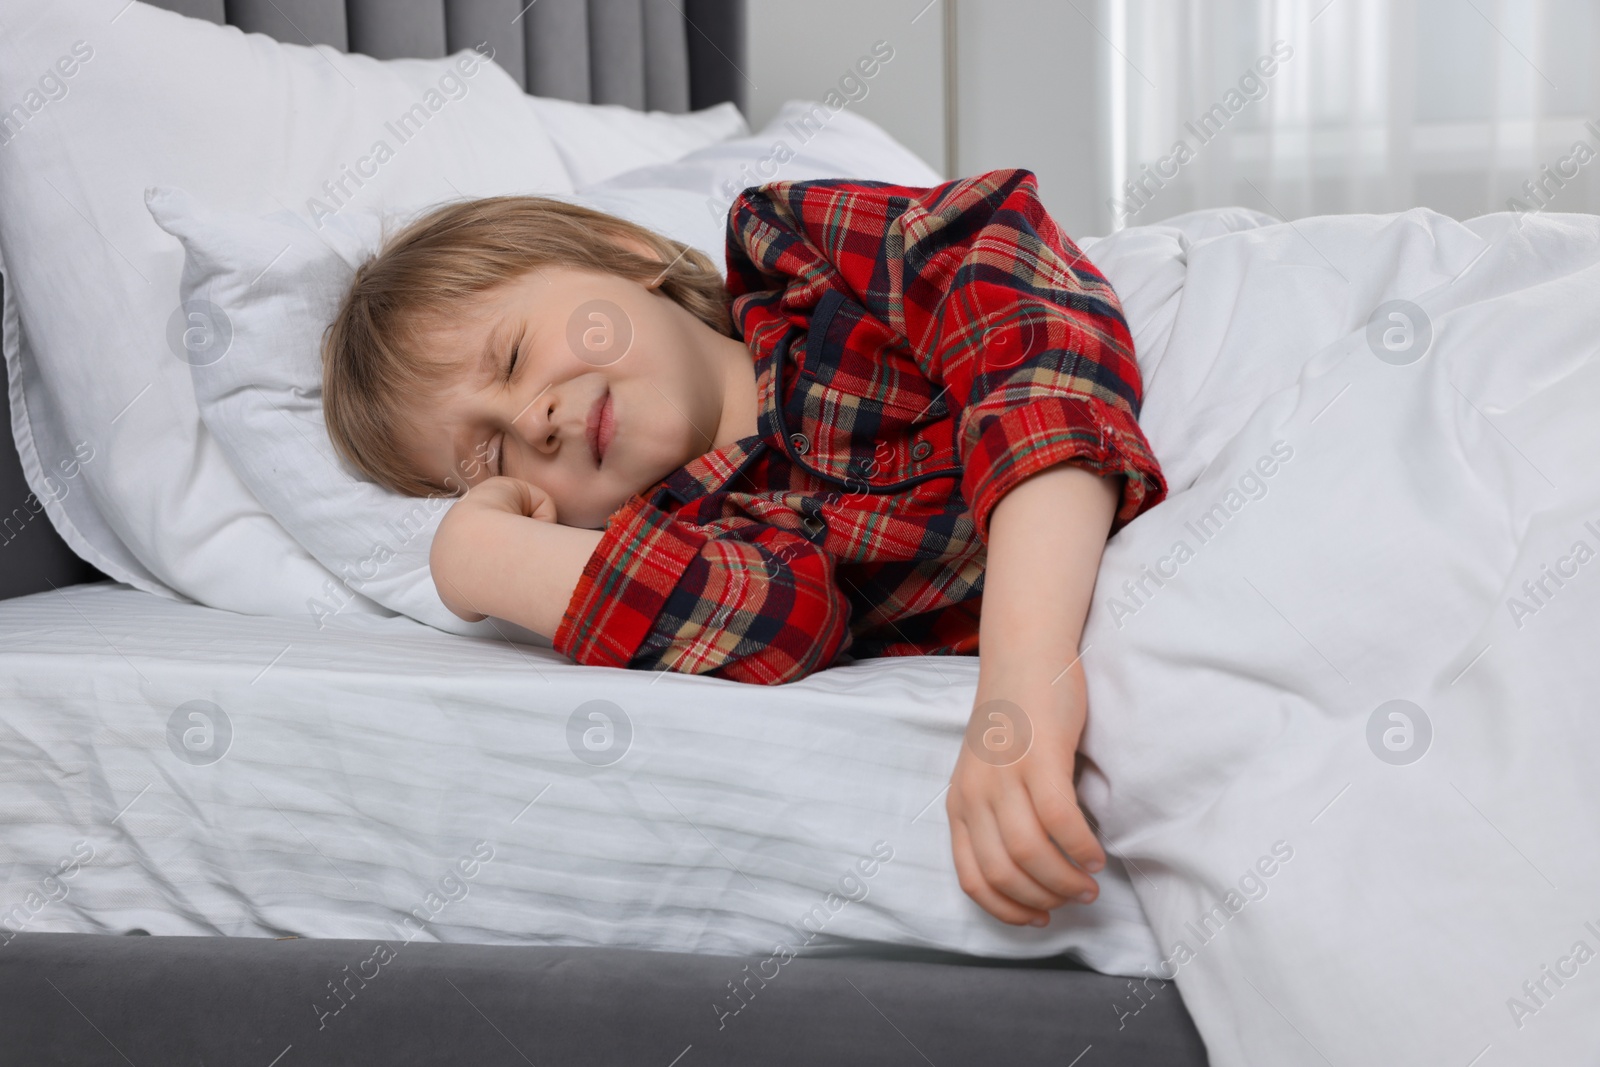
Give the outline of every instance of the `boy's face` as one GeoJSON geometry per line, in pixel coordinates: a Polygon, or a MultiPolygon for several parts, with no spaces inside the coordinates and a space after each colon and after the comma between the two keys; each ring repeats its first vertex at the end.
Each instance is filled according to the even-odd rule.
{"type": "Polygon", "coordinates": [[[481,294],[451,322],[437,325],[428,335],[429,357],[459,369],[443,391],[406,412],[414,435],[407,453],[420,472],[434,482],[455,491],[499,474],[530,482],[551,495],[561,524],[597,530],[627,499],[713,447],[723,420],[726,345],[743,343],[720,335],[658,289],[614,275],[564,267],[538,269],[481,294]]]}

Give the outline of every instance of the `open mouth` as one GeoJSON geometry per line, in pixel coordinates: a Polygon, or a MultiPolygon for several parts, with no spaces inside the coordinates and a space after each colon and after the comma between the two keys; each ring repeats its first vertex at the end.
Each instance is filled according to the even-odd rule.
{"type": "Polygon", "coordinates": [[[586,425],[586,434],[596,465],[600,466],[614,433],[614,417],[611,396],[608,388],[595,402],[589,414],[586,425]]]}

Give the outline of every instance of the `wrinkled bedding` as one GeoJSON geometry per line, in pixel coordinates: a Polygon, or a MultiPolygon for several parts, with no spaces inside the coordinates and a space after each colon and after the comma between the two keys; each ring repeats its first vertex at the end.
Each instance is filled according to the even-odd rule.
{"type": "Polygon", "coordinates": [[[981,910],[957,884],[943,799],[973,701],[979,661],[972,657],[895,657],[834,668],[782,687],[758,687],[707,677],[576,666],[549,649],[442,633],[405,618],[339,613],[325,622],[239,615],[104,582],[0,602],[0,870],[0,952],[12,930],[329,938],[625,947],[763,958],[768,975],[797,955],[899,955],[927,950],[1019,959],[1072,953],[1101,972],[1135,975],[1158,962],[1155,943],[1125,873],[1113,864],[1093,906],[1061,910],[1046,929],[1008,927],[981,910]]]}
{"type": "MultiPolygon", "coordinates": [[[[1110,850],[1127,861],[1162,951],[1145,987],[1175,979],[1218,1067],[1270,1064],[1569,1064],[1600,1050],[1600,721],[1593,700],[1600,687],[1600,361],[1600,217],[1490,215],[1464,223],[1421,209],[1396,215],[1317,217],[1286,223],[1241,210],[1200,212],[1084,244],[1124,299],[1147,387],[1141,423],[1170,481],[1170,496],[1109,543],[1084,638],[1090,700],[1082,797],[1099,816],[1110,850]]],[[[1139,998],[1128,998],[1123,1025],[1138,1026],[1139,998]]]]}

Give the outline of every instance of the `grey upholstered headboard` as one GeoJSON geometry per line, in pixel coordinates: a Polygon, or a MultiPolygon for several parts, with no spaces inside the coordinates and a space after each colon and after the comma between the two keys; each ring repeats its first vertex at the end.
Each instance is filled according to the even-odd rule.
{"type": "Polygon", "coordinates": [[[440,57],[487,41],[497,61],[532,94],[580,101],[679,112],[731,100],[744,109],[742,58],[744,47],[743,0],[318,0],[150,0],[157,6],[300,44],[319,43],[380,58],[440,57]]]}
{"type": "MultiPolygon", "coordinates": [[[[535,95],[677,112],[733,101],[744,110],[744,0],[261,0],[151,0],[154,5],[298,44],[321,43],[382,58],[440,57],[487,41],[496,61],[535,95]]],[[[75,555],[57,535],[27,487],[15,449],[7,404],[2,409],[7,432],[0,434],[0,599],[107,577],[75,555]]],[[[8,385],[0,363],[0,384],[8,385]]]]}

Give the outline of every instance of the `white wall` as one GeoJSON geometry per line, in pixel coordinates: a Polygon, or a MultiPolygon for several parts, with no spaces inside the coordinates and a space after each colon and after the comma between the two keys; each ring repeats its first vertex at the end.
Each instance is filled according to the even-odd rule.
{"type": "Polygon", "coordinates": [[[1101,3],[1085,0],[958,0],[955,39],[957,118],[957,172],[970,174],[1003,167],[1022,167],[1036,172],[1043,204],[1070,237],[1110,233],[1112,219],[1104,202],[1110,190],[1103,164],[1109,112],[1104,64],[1109,49],[1090,19],[1100,19],[1101,3]]]}
{"type": "MultiPolygon", "coordinates": [[[[1044,204],[1072,237],[1110,232],[1109,183],[1102,174],[1108,109],[1105,98],[1107,46],[1089,19],[1103,20],[1101,0],[957,0],[954,39],[957,106],[954,173],[970,174],[1001,167],[1024,167],[1037,173],[1044,204]]],[[[869,83],[868,97],[851,107],[881,125],[943,175],[951,176],[947,153],[945,102],[945,35],[947,0],[748,0],[749,118],[758,129],[787,98],[820,98],[881,38],[895,49],[895,58],[869,83]]]]}
{"type": "Polygon", "coordinates": [[[820,100],[881,39],[894,49],[894,57],[866,82],[867,96],[849,107],[882,126],[941,174],[945,174],[943,44],[944,0],[811,0],[748,0],[748,116],[754,129],[768,121],[785,100],[797,98],[820,100]]]}
{"type": "MultiPolygon", "coordinates": [[[[1037,173],[1043,202],[1071,237],[1110,233],[1112,191],[1181,134],[1177,123],[1217,101],[1266,44],[1256,40],[1270,26],[1292,27],[1301,59],[1272,97],[1274,110],[1254,109],[1135,222],[1146,223],[1193,208],[1235,203],[1294,216],[1331,211],[1399,210],[1421,204],[1464,218],[1505,207],[1507,195],[1542,204],[1523,189],[1572,151],[1600,109],[1600,1],[1522,0],[1488,5],[1508,19],[1503,28],[1461,0],[1375,0],[1334,6],[1323,0],[749,0],[751,116],[759,124],[787,97],[820,97],[880,37],[897,51],[858,108],[948,176],[1019,166],[1037,173]],[[946,155],[946,46],[953,56],[953,151],[946,155]],[[1387,81],[1362,74],[1369,68],[1388,70],[1387,81]]],[[[1558,183],[1554,210],[1600,210],[1600,165],[1558,183]]]]}

